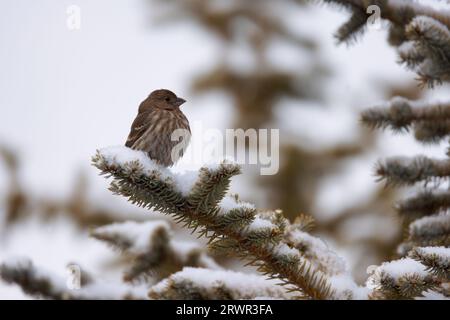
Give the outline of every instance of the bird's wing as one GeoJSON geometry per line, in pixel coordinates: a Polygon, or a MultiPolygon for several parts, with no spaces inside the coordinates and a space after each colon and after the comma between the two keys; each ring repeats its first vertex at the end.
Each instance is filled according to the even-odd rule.
{"type": "Polygon", "coordinates": [[[129,147],[131,148],[138,139],[144,134],[148,127],[150,123],[151,111],[146,111],[148,112],[143,112],[139,113],[133,122],[131,128],[129,135],[125,144],[125,146],[129,147]]]}

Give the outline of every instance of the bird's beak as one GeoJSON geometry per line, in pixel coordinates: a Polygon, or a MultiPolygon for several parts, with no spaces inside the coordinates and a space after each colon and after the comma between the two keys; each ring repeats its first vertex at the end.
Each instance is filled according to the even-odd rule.
{"type": "Polygon", "coordinates": [[[178,107],[185,103],[186,101],[186,100],[181,98],[177,98],[176,102],[176,106],[178,107]]]}

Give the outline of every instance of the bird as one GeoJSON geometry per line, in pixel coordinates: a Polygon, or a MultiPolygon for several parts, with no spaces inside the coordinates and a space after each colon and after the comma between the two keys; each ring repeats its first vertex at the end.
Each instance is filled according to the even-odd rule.
{"type": "Polygon", "coordinates": [[[132,124],[125,146],[135,150],[139,150],[144,152],[155,162],[165,167],[171,167],[182,157],[190,141],[191,132],[188,120],[179,107],[187,101],[179,97],[171,91],[166,89],[160,89],[152,92],[139,106],[137,115],[132,124]]]}

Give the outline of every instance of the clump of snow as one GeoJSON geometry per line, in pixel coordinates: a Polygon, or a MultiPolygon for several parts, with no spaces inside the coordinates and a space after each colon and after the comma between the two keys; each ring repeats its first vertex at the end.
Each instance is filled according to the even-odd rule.
{"type": "Polygon", "coordinates": [[[280,256],[284,256],[288,255],[289,256],[300,257],[300,255],[297,249],[289,247],[288,245],[284,243],[281,243],[276,246],[275,246],[273,250],[275,254],[280,256]]]}
{"type": "Polygon", "coordinates": [[[202,248],[199,243],[191,241],[187,241],[183,240],[184,241],[177,240],[173,240],[172,238],[171,242],[171,246],[175,249],[178,254],[178,256],[182,258],[183,261],[187,260],[188,255],[194,250],[201,250],[202,248]]]}
{"type": "Polygon", "coordinates": [[[213,290],[218,285],[223,285],[229,290],[235,292],[235,298],[247,298],[259,296],[283,297],[287,297],[287,295],[281,287],[277,285],[278,281],[277,280],[267,279],[265,277],[253,274],[249,274],[226,270],[211,270],[200,268],[185,267],[182,271],[176,273],[171,276],[170,280],[166,279],[160,282],[151,288],[151,291],[158,293],[164,292],[168,287],[169,281],[172,281],[176,283],[182,283],[186,281],[191,282],[197,287],[206,290],[204,291],[213,290]]]}
{"type": "Polygon", "coordinates": [[[418,253],[421,256],[432,256],[432,257],[437,259],[438,263],[442,265],[450,265],[450,248],[446,248],[446,247],[441,246],[439,247],[418,247],[413,250],[418,253]]]}
{"type": "Polygon", "coordinates": [[[228,156],[223,159],[211,160],[203,164],[202,165],[203,168],[214,171],[219,170],[221,165],[237,165],[237,163],[232,157],[228,157],[228,156]]]}
{"type": "Polygon", "coordinates": [[[450,298],[445,296],[442,294],[435,291],[428,290],[430,291],[426,291],[422,292],[422,297],[417,297],[414,299],[419,300],[450,300],[450,298]]]}
{"type": "MultiPolygon", "coordinates": [[[[417,4],[417,5],[421,5],[433,8],[433,9],[440,10],[444,12],[445,12],[446,9],[449,14],[450,14],[449,10],[448,12],[449,7],[448,5],[448,1],[444,0],[416,0],[417,4]]],[[[415,7],[416,3],[409,1],[408,0],[408,4],[415,7]]]]}
{"type": "Polygon", "coordinates": [[[183,263],[187,263],[190,257],[194,252],[198,252],[199,256],[200,264],[201,265],[207,268],[214,269],[222,269],[213,259],[206,255],[204,251],[202,246],[198,242],[182,240],[178,240],[170,239],[170,246],[178,258],[180,258],[183,263]]]}
{"type": "Polygon", "coordinates": [[[145,285],[141,285],[131,286],[121,282],[112,282],[100,281],[87,285],[76,291],[72,291],[75,296],[79,299],[88,299],[115,300],[132,299],[143,300],[147,299],[147,289],[145,285]]]}
{"type": "Polygon", "coordinates": [[[341,273],[341,274],[330,276],[328,280],[331,286],[332,290],[334,290],[334,299],[340,299],[344,300],[348,299],[357,300],[368,300],[368,295],[370,290],[366,287],[358,286],[351,275],[348,273],[341,273]]]}
{"type": "Polygon", "coordinates": [[[174,182],[176,188],[183,196],[187,196],[190,192],[197,181],[199,176],[199,171],[185,170],[187,171],[177,172],[172,172],[172,178],[174,182]]]}
{"type": "Polygon", "coordinates": [[[246,231],[248,232],[252,232],[259,231],[263,229],[275,229],[278,227],[275,225],[270,221],[256,216],[254,220],[247,226],[246,231]]]}
{"type": "Polygon", "coordinates": [[[170,233],[170,226],[168,222],[161,220],[156,221],[149,221],[141,223],[130,221],[119,223],[115,223],[97,228],[95,232],[99,234],[107,234],[113,237],[124,238],[130,240],[131,245],[132,246],[126,249],[132,253],[138,254],[148,252],[152,246],[151,239],[152,234],[159,228],[164,228],[167,233],[170,233]]]}
{"type": "Polygon", "coordinates": [[[382,272],[386,274],[393,279],[397,280],[401,277],[414,274],[425,278],[428,274],[425,266],[413,259],[409,258],[404,258],[390,262],[384,262],[381,266],[377,268],[375,272],[382,272]]]}
{"type": "Polygon", "coordinates": [[[434,254],[447,259],[450,259],[450,248],[447,248],[443,246],[435,247],[430,247],[419,247],[415,249],[420,253],[422,253],[432,255],[434,254]]]}
{"type": "MultiPolygon", "coordinates": [[[[415,50],[415,43],[412,41],[404,41],[398,48],[398,50],[400,54],[406,54],[414,50],[415,50]]],[[[386,106],[389,107],[389,105],[386,106]]]]}
{"type": "Polygon", "coordinates": [[[133,161],[137,161],[143,166],[145,171],[158,171],[163,173],[167,173],[167,169],[166,169],[149,158],[145,152],[137,150],[134,150],[124,146],[113,146],[100,149],[98,151],[109,165],[117,165],[122,166],[133,161]]]}
{"type": "MultiPolygon", "coordinates": [[[[173,169],[171,171],[172,177],[178,190],[186,197],[190,192],[198,180],[200,172],[199,170],[185,170],[178,172],[173,169]]],[[[220,170],[222,165],[231,165],[235,163],[231,160],[223,160],[219,162],[208,162],[202,165],[201,167],[211,171],[215,171],[220,170]]]]}
{"type": "Polygon", "coordinates": [[[426,267],[419,262],[410,258],[403,258],[401,259],[389,262],[385,262],[376,268],[372,269],[370,275],[366,282],[367,288],[371,290],[376,290],[382,287],[383,280],[392,280],[398,284],[400,279],[409,276],[417,276],[423,279],[428,276],[426,269],[426,267]]]}
{"type": "Polygon", "coordinates": [[[448,230],[450,227],[450,213],[446,213],[448,212],[435,216],[427,216],[416,220],[410,224],[409,229],[410,234],[417,235],[432,233],[438,232],[442,233],[443,229],[448,230]]]}
{"type": "Polygon", "coordinates": [[[245,202],[239,201],[234,197],[228,195],[223,198],[219,204],[219,206],[222,210],[219,211],[219,214],[226,214],[232,210],[244,208],[243,209],[255,210],[255,206],[253,204],[245,202]]]}
{"type": "MultiPolygon", "coordinates": [[[[183,196],[187,196],[190,192],[198,179],[199,175],[199,170],[180,170],[177,168],[169,169],[158,164],[150,158],[144,151],[134,150],[124,146],[113,146],[100,149],[98,151],[103,157],[108,165],[112,165],[123,166],[132,162],[139,162],[143,167],[144,174],[153,174],[156,172],[160,175],[161,179],[169,179],[173,182],[174,186],[183,196]]],[[[219,163],[206,163],[203,167],[213,171],[219,169],[221,164],[231,164],[234,162],[228,161],[222,161],[219,163]]]]}
{"type": "Polygon", "coordinates": [[[322,269],[326,269],[327,273],[332,274],[338,274],[346,272],[346,264],[344,259],[340,257],[332,250],[328,246],[322,239],[312,236],[305,232],[298,230],[291,230],[288,236],[290,241],[306,249],[305,250],[304,255],[315,262],[320,264],[322,269]]]}

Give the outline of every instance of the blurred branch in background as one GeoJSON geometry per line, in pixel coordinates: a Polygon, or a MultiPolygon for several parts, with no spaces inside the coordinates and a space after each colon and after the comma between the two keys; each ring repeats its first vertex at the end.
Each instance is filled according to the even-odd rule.
{"type": "Polygon", "coordinates": [[[126,270],[124,276],[124,281],[136,281],[143,277],[149,277],[155,280],[161,280],[176,272],[181,270],[186,266],[214,269],[222,269],[211,257],[209,257],[206,253],[203,247],[197,242],[176,240],[172,239],[172,231],[167,221],[151,221],[139,223],[129,221],[124,223],[116,223],[94,229],[91,233],[92,237],[105,242],[114,248],[120,250],[126,257],[127,262],[131,261],[131,267],[126,270]]]}
{"type": "Polygon", "coordinates": [[[19,172],[19,160],[14,152],[5,147],[0,147],[0,153],[1,159],[5,165],[6,174],[8,178],[7,187],[5,188],[6,192],[3,201],[4,201],[5,213],[3,218],[4,222],[3,227],[13,222],[22,218],[26,214],[28,202],[27,197],[22,189],[20,184],[18,170],[19,172]]]}
{"type": "Polygon", "coordinates": [[[87,228],[126,220],[123,213],[104,208],[99,204],[89,199],[89,188],[85,173],[81,172],[79,173],[70,196],[66,199],[52,198],[48,196],[37,196],[24,188],[19,177],[21,168],[20,164],[21,162],[16,153],[10,149],[5,147],[0,147],[0,153],[1,159],[5,165],[7,180],[6,192],[2,201],[4,204],[4,224],[1,226],[6,229],[9,225],[19,223],[28,218],[35,217],[45,220],[50,220],[60,216],[67,217],[81,228],[87,228]]]}

